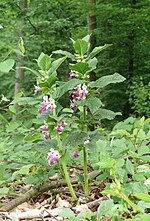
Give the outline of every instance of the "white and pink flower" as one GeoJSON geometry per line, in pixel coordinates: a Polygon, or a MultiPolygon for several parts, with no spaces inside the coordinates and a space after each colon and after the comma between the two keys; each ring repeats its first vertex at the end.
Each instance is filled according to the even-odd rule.
{"type": "Polygon", "coordinates": [[[42,113],[47,110],[53,111],[56,107],[55,102],[56,101],[52,98],[48,98],[48,96],[44,96],[43,99],[42,103],[41,104],[41,108],[40,106],[39,112],[42,113]]]}
{"type": "Polygon", "coordinates": [[[54,163],[60,159],[60,155],[58,151],[53,149],[54,148],[51,148],[49,154],[48,152],[47,158],[49,165],[54,165],[54,163]]]}

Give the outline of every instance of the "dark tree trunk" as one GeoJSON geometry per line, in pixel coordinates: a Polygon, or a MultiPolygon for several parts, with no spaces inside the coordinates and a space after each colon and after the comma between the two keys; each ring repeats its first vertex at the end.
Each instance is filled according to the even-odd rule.
{"type": "MultiPolygon", "coordinates": [[[[132,29],[129,34],[128,37],[128,69],[127,82],[129,86],[131,82],[134,75],[134,47],[135,35],[134,24],[132,24],[132,29]]],[[[131,112],[132,112],[129,102],[127,102],[125,106],[125,117],[128,117],[131,112]]],[[[131,0],[131,5],[132,13],[134,13],[135,8],[136,4],[136,0],[131,0]]]]}
{"type": "MultiPolygon", "coordinates": [[[[91,52],[96,45],[96,36],[94,32],[96,28],[96,15],[94,15],[94,13],[96,5],[96,0],[87,0],[88,6],[88,10],[87,23],[88,33],[91,34],[90,39],[90,48],[88,54],[91,52]]],[[[93,81],[91,80],[96,80],[96,76],[95,72],[91,71],[93,72],[90,72],[90,80],[93,81]]]]}
{"type": "MultiPolygon", "coordinates": [[[[17,55],[18,61],[16,65],[16,76],[15,87],[14,96],[21,91],[22,83],[24,77],[24,73],[23,69],[20,68],[23,66],[23,61],[24,57],[19,54],[17,55]]],[[[27,0],[20,0],[19,7],[20,10],[23,15],[26,13],[27,9],[27,0]]],[[[24,30],[25,20],[22,16],[22,20],[18,31],[19,37],[24,37],[24,30]]]]}

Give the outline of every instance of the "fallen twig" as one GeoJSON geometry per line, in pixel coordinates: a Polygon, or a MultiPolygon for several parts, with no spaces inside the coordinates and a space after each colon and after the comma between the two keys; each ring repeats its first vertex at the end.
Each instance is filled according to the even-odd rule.
{"type": "MultiPolygon", "coordinates": [[[[61,180],[62,181],[49,181],[41,186],[39,187],[34,187],[32,188],[24,194],[20,195],[18,198],[14,199],[10,202],[5,204],[0,210],[5,211],[9,211],[21,204],[27,201],[32,198],[34,198],[38,195],[51,189],[58,187],[66,186],[67,185],[66,182],[61,180]]],[[[94,171],[90,173],[89,174],[89,180],[93,180],[96,177],[101,174],[101,171],[99,170],[95,171],[94,171]]],[[[71,180],[72,184],[76,184],[79,182],[76,180],[71,180]]]]}

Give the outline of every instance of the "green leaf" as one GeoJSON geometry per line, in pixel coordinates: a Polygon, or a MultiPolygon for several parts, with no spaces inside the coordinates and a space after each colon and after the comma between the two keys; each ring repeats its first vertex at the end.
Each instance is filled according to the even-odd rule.
{"type": "Polygon", "coordinates": [[[65,60],[67,57],[64,57],[60,58],[52,62],[51,68],[48,70],[49,75],[50,74],[54,73],[65,60]]]}
{"type": "Polygon", "coordinates": [[[75,218],[75,216],[74,212],[70,209],[68,208],[63,209],[60,213],[59,211],[58,215],[61,217],[72,218],[75,218]]]}
{"type": "Polygon", "coordinates": [[[0,121],[3,121],[8,124],[8,122],[6,118],[1,114],[0,115],[0,121]]]}
{"type": "Polygon", "coordinates": [[[73,79],[69,81],[64,83],[64,84],[58,87],[54,93],[53,96],[54,99],[60,98],[60,97],[70,90],[75,89],[73,88],[79,84],[82,84],[86,82],[85,80],[75,79],[73,79]]]}
{"type": "Polygon", "coordinates": [[[6,129],[8,133],[9,132],[13,131],[19,127],[21,125],[16,122],[11,122],[7,125],[6,129]]]}
{"type": "Polygon", "coordinates": [[[136,193],[138,194],[133,194],[133,196],[139,199],[150,202],[150,195],[143,193],[136,193]]]}
{"type": "Polygon", "coordinates": [[[79,39],[75,41],[73,45],[74,48],[76,53],[77,53],[81,56],[83,56],[89,49],[90,44],[86,41],[82,39],[79,39]]]}
{"type": "Polygon", "coordinates": [[[130,160],[128,158],[126,161],[126,169],[129,174],[134,175],[134,167],[130,160]]]}
{"type": "Polygon", "coordinates": [[[113,200],[104,200],[106,201],[102,201],[98,209],[97,213],[97,217],[100,218],[102,216],[110,217],[112,214],[111,210],[114,205],[113,200]]]}
{"type": "Polygon", "coordinates": [[[150,219],[150,214],[143,214],[145,215],[141,215],[141,221],[149,221],[150,219]]]}
{"type": "Polygon", "coordinates": [[[82,74],[86,74],[88,72],[92,70],[92,69],[89,65],[88,63],[83,62],[79,62],[75,64],[70,64],[69,67],[70,69],[78,72],[82,74]]]}
{"type": "Polygon", "coordinates": [[[16,114],[16,109],[14,105],[10,105],[9,107],[9,111],[13,114],[16,114]]]}
{"type": "Polygon", "coordinates": [[[99,162],[95,164],[95,166],[99,166],[101,168],[106,169],[113,168],[115,163],[115,160],[112,158],[106,156],[105,159],[103,156],[103,159],[99,162]]]}
{"type": "Polygon", "coordinates": [[[69,58],[73,61],[75,61],[76,60],[74,55],[73,55],[69,52],[61,50],[58,50],[54,51],[51,53],[64,55],[69,58]]]}
{"type": "Polygon", "coordinates": [[[20,105],[27,105],[25,104],[33,105],[39,102],[41,100],[39,98],[29,97],[19,97],[21,98],[16,98],[10,103],[12,104],[16,104],[16,103],[20,105]]]}
{"type": "Polygon", "coordinates": [[[0,189],[0,195],[4,195],[8,194],[9,190],[9,188],[5,187],[1,188],[0,189]]]}
{"type": "Polygon", "coordinates": [[[0,29],[3,29],[3,27],[4,26],[0,25],[0,29]]]}
{"type": "Polygon", "coordinates": [[[91,34],[90,36],[89,34],[87,35],[83,38],[81,39],[89,43],[90,39],[91,34]]]}
{"type": "Polygon", "coordinates": [[[65,138],[64,139],[62,143],[63,143],[63,147],[74,147],[79,145],[83,145],[85,140],[88,139],[88,135],[84,132],[80,130],[76,130],[78,131],[74,131],[72,132],[65,138]]]}
{"type": "Polygon", "coordinates": [[[92,58],[96,56],[94,55],[96,55],[103,50],[111,46],[111,44],[106,44],[103,46],[95,47],[91,53],[89,55],[86,60],[90,60],[92,58]]]}
{"type": "Polygon", "coordinates": [[[129,134],[126,130],[120,129],[121,130],[116,130],[111,132],[111,135],[119,135],[123,136],[130,137],[130,132],[129,134]]]}
{"type": "Polygon", "coordinates": [[[38,77],[41,76],[40,73],[30,68],[26,67],[22,67],[20,68],[28,71],[29,71],[38,77]]]}
{"type": "Polygon", "coordinates": [[[33,164],[29,164],[24,166],[20,169],[21,170],[15,171],[12,175],[12,179],[16,179],[18,175],[29,175],[30,171],[30,169],[35,165],[33,164]]]}
{"type": "Polygon", "coordinates": [[[102,104],[102,103],[100,99],[96,97],[90,96],[90,97],[82,101],[78,101],[77,104],[80,106],[85,106],[89,107],[90,110],[92,114],[98,110],[100,106],[101,108],[102,104]]]}
{"type": "Polygon", "coordinates": [[[42,52],[39,57],[37,61],[38,65],[41,69],[41,70],[46,71],[48,71],[51,65],[51,57],[46,54],[45,54],[42,52]]]}
{"type": "Polygon", "coordinates": [[[17,49],[13,49],[13,53],[14,51],[15,53],[20,55],[23,56],[25,55],[21,52],[21,51],[17,49]]]}
{"type": "Polygon", "coordinates": [[[12,59],[9,59],[3,62],[0,62],[0,71],[6,73],[8,73],[13,67],[15,63],[16,62],[12,59]]]}
{"type": "Polygon", "coordinates": [[[94,114],[93,112],[94,118],[102,120],[100,119],[106,119],[110,120],[114,119],[117,115],[121,115],[119,116],[123,115],[119,112],[113,112],[113,111],[101,108],[99,108],[94,114]]]}
{"type": "Polygon", "coordinates": [[[26,138],[25,136],[25,141],[28,142],[32,142],[40,139],[41,138],[40,134],[29,134],[26,138]]]}
{"type": "Polygon", "coordinates": [[[88,84],[89,87],[94,88],[94,87],[97,88],[102,88],[112,83],[119,83],[124,81],[125,79],[124,77],[117,73],[115,73],[112,75],[104,76],[95,81],[88,84]]]}

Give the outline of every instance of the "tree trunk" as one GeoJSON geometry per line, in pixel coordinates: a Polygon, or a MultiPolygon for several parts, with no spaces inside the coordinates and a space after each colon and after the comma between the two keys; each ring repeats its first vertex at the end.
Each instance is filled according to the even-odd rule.
{"type": "MultiPolygon", "coordinates": [[[[19,54],[17,55],[18,61],[16,65],[16,76],[15,87],[14,96],[20,92],[21,91],[22,83],[24,77],[24,73],[23,69],[20,68],[23,66],[23,61],[24,57],[19,54]]],[[[27,0],[20,0],[19,4],[19,8],[20,10],[23,15],[26,13],[27,9],[27,0]]],[[[19,37],[24,37],[25,33],[24,35],[24,30],[25,20],[23,17],[20,25],[18,33],[19,35],[19,37]]]]}
{"type": "MultiPolygon", "coordinates": [[[[128,73],[127,80],[129,86],[131,82],[134,75],[134,44],[135,36],[134,23],[132,26],[132,30],[130,32],[128,36],[128,73]]],[[[127,102],[125,106],[124,113],[125,111],[125,117],[128,117],[129,115],[132,111],[128,101],[127,102]]],[[[134,9],[136,5],[136,0],[131,0],[131,5],[132,13],[134,13],[134,9]]]]}
{"type": "MultiPolygon", "coordinates": [[[[88,33],[91,34],[90,39],[90,48],[88,52],[88,54],[93,50],[96,45],[96,36],[94,32],[96,28],[96,15],[94,15],[94,13],[96,5],[96,0],[87,0],[88,8],[87,23],[87,25],[88,33]]],[[[93,72],[88,73],[90,74],[90,80],[93,81],[91,80],[96,80],[96,76],[95,72],[91,71],[93,72]]]]}

